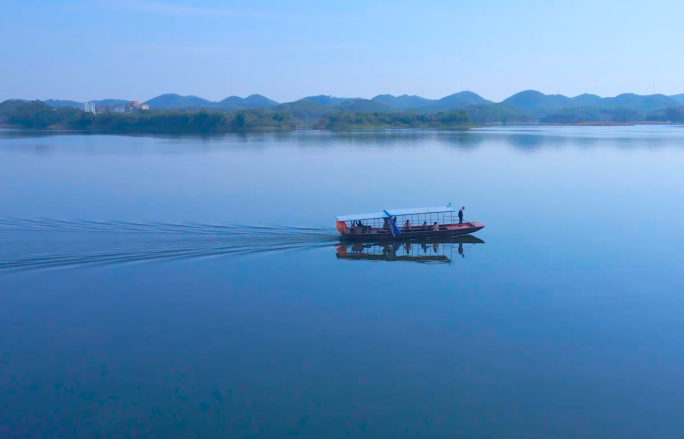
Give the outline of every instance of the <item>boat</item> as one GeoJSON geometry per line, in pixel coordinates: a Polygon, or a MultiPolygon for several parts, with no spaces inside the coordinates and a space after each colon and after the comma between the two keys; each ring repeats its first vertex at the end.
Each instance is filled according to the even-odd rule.
{"type": "Polygon", "coordinates": [[[475,244],[484,244],[483,240],[471,235],[446,238],[382,241],[369,243],[357,241],[351,242],[342,242],[336,246],[336,255],[337,259],[360,261],[399,261],[425,263],[445,263],[450,264],[453,260],[455,255],[459,257],[465,257],[465,252],[475,244]]]}
{"type": "Polygon", "coordinates": [[[456,236],[471,234],[485,228],[484,224],[473,221],[466,221],[459,223],[457,212],[450,203],[445,206],[428,207],[404,209],[390,209],[374,213],[336,216],[336,229],[344,239],[356,241],[368,241],[390,239],[446,238],[456,236]]]}

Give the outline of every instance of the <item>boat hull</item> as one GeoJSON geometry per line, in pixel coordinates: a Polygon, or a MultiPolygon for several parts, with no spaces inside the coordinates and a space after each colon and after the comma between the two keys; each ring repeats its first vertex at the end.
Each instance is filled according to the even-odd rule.
{"type": "Polygon", "coordinates": [[[405,231],[395,238],[389,231],[375,230],[368,232],[362,232],[358,230],[349,232],[341,233],[343,240],[354,241],[371,241],[392,240],[415,239],[440,239],[475,233],[485,227],[484,224],[477,222],[468,222],[461,225],[454,224],[452,225],[446,225],[445,228],[437,231],[433,230],[422,230],[418,228],[414,228],[410,231],[405,231]]]}

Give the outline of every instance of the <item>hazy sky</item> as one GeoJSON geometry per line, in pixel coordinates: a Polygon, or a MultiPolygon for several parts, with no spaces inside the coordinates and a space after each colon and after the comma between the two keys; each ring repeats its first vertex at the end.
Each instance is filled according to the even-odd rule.
{"type": "Polygon", "coordinates": [[[684,93],[684,0],[641,1],[563,0],[414,1],[332,0],[321,1],[117,0],[0,0],[0,101],[11,98],[84,100],[118,98],[144,101],[162,93],[192,94],[213,100],[259,93],[281,102],[318,94],[369,98],[379,94],[416,94],[435,99],[467,88],[497,102],[525,88],[572,96],[587,92],[609,97],[625,92],[667,94],[684,93]]]}

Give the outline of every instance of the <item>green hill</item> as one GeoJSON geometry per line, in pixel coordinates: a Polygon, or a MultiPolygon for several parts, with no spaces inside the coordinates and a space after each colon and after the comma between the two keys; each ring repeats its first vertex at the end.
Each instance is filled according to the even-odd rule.
{"type": "Polygon", "coordinates": [[[472,122],[478,124],[492,124],[531,123],[537,121],[534,115],[527,111],[507,106],[502,104],[489,103],[487,104],[481,104],[450,106],[429,106],[412,109],[412,113],[427,115],[441,113],[450,113],[456,111],[464,111],[468,113],[472,122]]]}
{"type": "Polygon", "coordinates": [[[6,123],[20,128],[37,129],[43,129],[51,127],[62,127],[65,121],[77,120],[87,113],[74,108],[70,106],[64,106],[57,108],[48,105],[41,101],[8,100],[0,104],[0,123],[6,123]]]}
{"type": "Polygon", "coordinates": [[[439,106],[450,106],[455,107],[469,105],[474,105],[491,104],[492,102],[483,98],[477,94],[473,92],[467,91],[462,91],[457,93],[447,96],[435,101],[434,105],[439,106]]]}
{"type": "Polygon", "coordinates": [[[602,98],[596,95],[584,94],[571,98],[561,95],[548,95],[532,90],[528,90],[516,94],[506,99],[501,103],[517,108],[532,111],[535,115],[544,116],[559,110],[569,108],[595,107],[616,109],[623,108],[634,110],[641,113],[647,113],[679,105],[676,99],[661,94],[649,95],[638,95],[631,93],[622,94],[615,97],[602,98]]]}
{"type": "Polygon", "coordinates": [[[504,100],[502,104],[512,107],[525,110],[538,109],[559,109],[574,106],[571,99],[562,95],[546,95],[540,92],[533,90],[527,90],[518,93],[504,100]]]}
{"type": "Polygon", "coordinates": [[[151,110],[158,109],[163,109],[182,108],[194,106],[209,108],[215,107],[216,103],[209,101],[205,99],[190,95],[191,96],[182,96],[170,93],[158,96],[145,102],[145,104],[149,105],[151,110]]]}
{"type": "Polygon", "coordinates": [[[335,108],[329,107],[304,99],[294,102],[279,104],[271,110],[289,113],[295,119],[308,122],[317,121],[321,119],[326,114],[339,112],[339,110],[335,108]]]}
{"type": "Polygon", "coordinates": [[[638,95],[631,93],[625,93],[612,98],[603,98],[602,102],[604,106],[616,108],[621,107],[633,109],[642,112],[650,112],[655,111],[669,107],[673,107],[679,105],[679,102],[672,98],[661,94],[647,95],[638,95]]]}
{"type": "Polygon", "coordinates": [[[676,101],[680,104],[684,104],[684,94],[680,94],[676,95],[668,96],[672,99],[676,101]]]}
{"type": "Polygon", "coordinates": [[[592,94],[585,94],[579,95],[571,98],[573,105],[579,107],[590,107],[595,106],[593,107],[601,106],[603,99],[599,96],[592,94]]]}
{"type": "Polygon", "coordinates": [[[424,106],[433,105],[435,101],[414,95],[410,96],[406,94],[399,96],[395,96],[387,94],[383,95],[378,95],[371,99],[373,101],[377,101],[399,110],[404,110],[406,109],[424,106]]]}
{"type": "Polygon", "coordinates": [[[326,106],[332,106],[340,104],[346,102],[354,100],[354,98],[342,98],[324,95],[319,95],[315,96],[311,96],[303,98],[305,100],[326,106]]]}
{"type": "Polygon", "coordinates": [[[54,107],[69,107],[81,109],[84,109],[84,104],[81,102],[72,101],[68,100],[57,100],[49,99],[45,101],[44,102],[48,105],[54,107]]]}
{"type": "Polygon", "coordinates": [[[219,102],[215,103],[215,106],[228,111],[231,111],[247,109],[269,109],[278,105],[278,103],[263,96],[258,94],[254,94],[244,98],[233,96],[229,97],[219,102]]]}
{"type": "Polygon", "coordinates": [[[378,95],[371,100],[388,105],[398,110],[402,110],[415,111],[421,114],[429,114],[453,110],[466,105],[490,104],[492,102],[483,98],[474,92],[467,91],[463,91],[442,98],[437,100],[427,99],[417,96],[402,95],[397,97],[392,95],[378,95]],[[429,107],[434,109],[429,110],[424,109],[429,107]]]}
{"type": "Polygon", "coordinates": [[[341,103],[332,107],[344,112],[367,113],[374,113],[378,112],[387,113],[392,113],[397,112],[397,110],[384,103],[376,101],[364,99],[354,99],[354,100],[341,103]]]}
{"type": "Polygon", "coordinates": [[[459,108],[468,113],[472,122],[478,124],[498,124],[531,123],[536,121],[533,115],[529,112],[499,104],[492,104],[469,105],[459,108]]]}
{"type": "Polygon", "coordinates": [[[214,102],[195,96],[182,96],[175,94],[163,94],[144,103],[149,105],[151,110],[158,109],[179,109],[193,107],[219,109],[225,111],[249,110],[254,109],[269,109],[275,107],[278,103],[263,96],[258,94],[251,95],[246,98],[242,98],[237,96],[231,96],[219,102],[214,102]]]}

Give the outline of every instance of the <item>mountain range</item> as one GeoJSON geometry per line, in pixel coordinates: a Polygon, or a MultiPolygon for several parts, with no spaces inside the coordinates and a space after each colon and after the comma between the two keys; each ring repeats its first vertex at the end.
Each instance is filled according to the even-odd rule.
{"type": "Polygon", "coordinates": [[[251,95],[245,98],[241,98],[237,96],[231,96],[220,101],[215,102],[194,96],[182,96],[175,94],[164,94],[147,101],[143,103],[149,105],[151,109],[165,109],[195,107],[206,108],[216,108],[231,111],[253,109],[268,109],[277,106],[278,103],[258,94],[251,95]]]}
{"type": "MultiPolygon", "coordinates": [[[[275,110],[289,112],[296,118],[307,121],[320,119],[325,114],[341,111],[350,112],[412,112],[423,114],[454,111],[468,107],[479,112],[491,113],[491,111],[508,114],[511,109],[523,112],[533,119],[538,119],[551,114],[579,108],[595,108],[603,110],[625,108],[644,114],[658,112],[670,107],[684,106],[684,94],[668,96],[660,94],[642,95],[628,93],[606,98],[591,94],[583,94],[573,97],[556,94],[546,94],[533,90],[525,90],[511,96],[499,103],[492,102],[471,91],[463,91],[438,99],[428,99],[414,95],[405,95],[396,96],[387,94],[375,96],[371,99],[336,97],[325,95],[309,96],[294,102],[279,103],[259,94],[254,94],[245,98],[231,96],[219,101],[211,101],[195,96],[183,96],[176,94],[163,94],[145,102],[152,109],[191,109],[206,108],[228,111],[259,109],[275,110]]],[[[83,104],[77,101],[48,99],[45,103],[54,107],[70,106],[83,109],[83,104]]],[[[91,102],[101,105],[116,105],[128,102],[120,99],[105,99],[91,102]]]]}
{"type": "Polygon", "coordinates": [[[566,108],[589,107],[618,108],[622,107],[637,110],[646,113],[663,109],[669,107],[678,106],[684,104],[684,95],[666,96],[661,94],[645,95],[638,95],[630,93],[621,94],[615,97],[602,98],[596,95],[584,94],[572,98],[561,95],[548,95],[532,90],[527,90],[518,93],[504,100],[501,104],[524,110],[535,110],[539,109],[550,110],[558,110],[566,108]]]}

